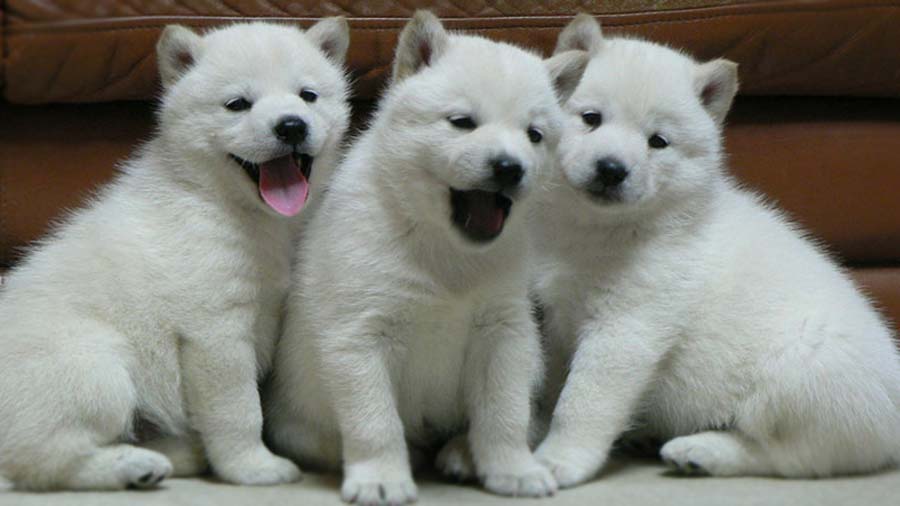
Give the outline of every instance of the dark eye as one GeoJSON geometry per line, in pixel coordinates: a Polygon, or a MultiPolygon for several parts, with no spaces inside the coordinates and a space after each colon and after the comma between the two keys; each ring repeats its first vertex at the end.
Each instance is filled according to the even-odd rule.
{"type": "Polygon", "coordinates": [[[596,128],[602,124],[603,118],[601,113],[596,111],[587,111],[582,114],[582,119],[585,124],[592,128],[596,128]]]}
{"type": "Polygon", "coordinates": [[[309,103],[315,103],[319,96],[318,93],[312,90],[308,89],[303,89],[299,95],[303,100],[309,103]]]}
{"type": "Polygon", "coordinates": [[[252,107],[252,103],[246,99],[242,97],[236,97],[238,98],[233,98],[227,101],[224,105],[228,110],[236,112],[247,110],[252,107]]]}
{"type": "Polygon", "coordinates": [[[530,141],[535,144],[540,143],[543,138],[543,134],[540,130],[535,127],[529,127],[527,131],[528,136],[530,141]]]}
{"type": "Polygon", "coordinates": [[[455,115],[447,118],[450,123],[455,127],[461,129],[470,130],[474,130],[477,126],[474,120],[470,116],[462,115],[455,115]]]}
{"type": "Polygon", "coordinates": [[[649,146],[654,149],[661,149],[665,148],[669,145],[669,141],[664,137],[659,134],[653,134],[648,140],[649,146]]]}

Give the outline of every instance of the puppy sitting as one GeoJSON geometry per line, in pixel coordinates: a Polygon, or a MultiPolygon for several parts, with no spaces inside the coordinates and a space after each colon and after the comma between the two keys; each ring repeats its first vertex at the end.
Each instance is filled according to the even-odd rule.
{"type": "Polygon", "coordinates": [[[534,242],[542,259],[536,271],[535,293],[545,310],[545,328],[551,355],[550,406],[556,405],[550,431],[535,454],[552,469],[561,486],[570,486],[591,478],[603,464],[613,441],[634,423],[639,431],[670,441],[662,448],[662,457],[682,471],[720,475],[774,475],[800,478],[871,471],[895,462],[900,452],[900,360],[889,328],[843,272],[779,212],[738,187],[725,172],[720,130],[737,88],[736,64],[721,59],[701,64],[668,48],[636,40],[603,38],[594,19],[583,14],[561,33],[557,50],[588,49],[594,54],[582,81],[564,107],[570,115],[570,129],[560,144],[561,176],[535,213],[534,242]]]}
{"type": "Polygon", "coordinates": [[[401,33],[393,68],[393,81],[369,130],[358,140],[336,174],[334,186],[307,232],[283,338],[276,353],[274,377],[266,400],[267,432],[273,447],[307,465],[334,469],[344,464],[343,498],[348,502],[402,504],[416,499],[406,442],[419,449],[469,429],[448,446],[440,461],[447,473],[475,471],[488,489],[499,494],[541,496],[554,492],[555,480],[533,457],[527,443],[531,395],[542,374],[539,339],[527,298],[525,214],[558,139],[561,111],[553,89],[566,96],[577,81],[586,62],[585,52],[567,52],[546,62],[518,48],[477,37],[448,34],[434,15],[420,11],[401,33]]]}
{"type": "Polygon", "coordinates": [[[20,489],[114,489],[152,486],[168,475],[197,474],[209,464],[221,479],[240,484],[274,484],[299,478],[296,465],[269,452],[261,441],[262,420],[256,380],[269,367],[289,277],[293,233],[299,218],[287,219],[312,205],[328,178],[348,122],[347,85],[341,66],[349,41],[346,22],[337,18],[323,20],[304,33],[292,27],[259,24],[236,25],[201,36],[177,25],[166,28],[158,44],[159,67],[165,89],[159,116],[159,132],[85,208],[73,213],[10,274],[0,298],[0,474],[20,489]],[[139,423],[162,437],[135,447],[133,429],[139,423]]]}

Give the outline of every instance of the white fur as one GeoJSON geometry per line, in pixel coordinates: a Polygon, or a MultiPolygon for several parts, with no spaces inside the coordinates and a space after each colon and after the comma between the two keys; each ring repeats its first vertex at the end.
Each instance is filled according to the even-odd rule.
{"type": "MultiPolygon", "coordinates": [[[[570,486],[591,478],[601,467],[614,440],[631,427],[671,440],[662,449],[662,457],[680,469],[719,475],[767,475],[811,477],[876,470],[897,461],[900,451],[900,361],[891,331],[845,273],[777,210],[740,188],[726,175],[721,148],[721,124],[737,85],[735,66],[722,60],[701,64],[668,48],[637,40],[603,39],[578,43],[596,51],[583,79],[566,106],[571,124],[560,146],[561,172],[534,214],[533,241],[540,254],[533,290],[545,310],[545,328],[550,350],[548,407],[555,407],[550,432],[535,454],[552,469],[561,486],[570,486]],[[617,203],[591,197],[585,189],[594,174],[596,161],[610,155],[622,160],[631,170],[617,203]],[[603,112],[603,125],[591,131],[580,117],[587,110],[603,112]],[[665,149],[648,148],[648,136],[661,132],[672,143],[665,149]]],[[[577,26],[566,33],[597,34],[601,33],[577,26]]],[[[590,17],[579,17],[573,24],[595,23],[590,17]]]]}
{"type": "MultiPolygon", "coordinates": [[[[269,452],[261,441],[262,420],[256,381],[269,367],[289,278],[293,233],[302,218],[291,220],[276,215],[261,202],[255,184],[227,154],[263,160],[284,148],[274,141],[271,128],[280,114],[301,114],[311,126],[305,150],[318,155],[313,169],[311,199],[316,199],[328,177],[349,119],[345,80],[337,59],[327,60],[314,39],[293,28],[248,23],[218,30],[201,37],[181,27],[168,27],[160,43],[160,60],[166,88],[162,101],[159,134],[124,166],[121,174],[82,209],[69,215],[7,278],[0,299],[0,473],[20,489],[112,489],[151,486],[169,474],[193,474],[205,469],[204,450],[214,471],[224,480],[245,484],[279,483],[300,477],[295,465],[269,452]],[[133,426],[151,425],[164,438],[146,443],[147,449],[134,446],[133,426]],[[240,113],[226,110],[222,105],[236,94],[247,94],[257,102],[252,110],[240,113]],[[321,97],[308,106],[296,94],[302,86],[315,86],[321,97]]],[[[335,26],[324,40],[340,40],[342,22],[327,21],[335,26]]]]}
{"type": "Polygon", "coordinates": [[[335,184],[309,228],[302,247],[283,338],[276,353],[273,380],[264,400],[269,440],[274,448],[306,465],[344,470],[343,499],[361,504],[410,502],[416,495],[408,454],[420,447],[428,447],[468,429],[468,443],[454,446],[472,454],[466,459],[490,491],[511,495],[544,495],[554,492],[556,483],[532,455],[527,444],[531,395],[541,376],[539,340],[527,299],[525,216],[535,187],[540,184],[558,138],[560,113],[548,69],[568,68],[563,74],[581,73],[587,57],[572,65],[544,64],[539,57],[517,48],[475,37],[447,34],[434,16],[420,11],[401,36],[392,83],[369,130],[355,144],[335,175],[335,184]],[[450,186],[462,189],[478,187],[490,176],[489,158],[504,153],[517,157],[527,171],[502,235],[485,245],[470,244],[451,224],[450,186]],[[476,117],[480,127],[470,132],[453,128],[446,118],[463,113],[476,117]],[[545,133],[541,144],[532,144],[525,132],[533,124],[545,133]]]}

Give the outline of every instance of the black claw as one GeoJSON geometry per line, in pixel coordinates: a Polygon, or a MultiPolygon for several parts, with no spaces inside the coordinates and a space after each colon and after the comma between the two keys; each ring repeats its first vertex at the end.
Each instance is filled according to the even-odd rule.
{"type": "Polygon", "coordinates": [[[386,493],[385,489],[383,485],[379,485],[378,489],[379,493],[379,496],[381,501],[385,501],[386,497],[386,493]]]}
{"type": "Polygon", "coordinates": [[[138,482],[142,484],[146,484],[150,483],[150,481],[154,476],[152,472],[148,472],[138,478],[138,482]]]}
{"type": "Polygon", "coordinates": [[[700,465],[693,461],[687,461],[687,466],[690,470],[695,471],[700,470],[701,466],[700,465]]]}

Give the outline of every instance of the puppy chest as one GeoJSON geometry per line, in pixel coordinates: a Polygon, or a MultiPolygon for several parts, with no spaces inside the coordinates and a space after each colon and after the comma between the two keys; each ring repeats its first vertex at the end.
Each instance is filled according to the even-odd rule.
{"type": "Polygon", "coordinates": [[[454,305],[425,308],[404,332],[405,354],[397,366],[398,390],[401,414],[412,437],[425,431],[442,431],[451,430],[464,422],[462,381],[466,373],[466,353],[469,341],[471,322],[471,308],[454,305]]]}

